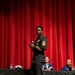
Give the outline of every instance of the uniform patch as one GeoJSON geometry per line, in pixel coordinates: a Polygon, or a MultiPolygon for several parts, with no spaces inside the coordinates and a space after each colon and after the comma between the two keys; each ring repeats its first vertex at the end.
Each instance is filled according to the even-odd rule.
{"type": "Polygon", "coordinates": [[[45,46],[46,44],[46,42],[44,40],[42,43],[42,46],[45,46]]]}
{"type": "Polygon", "coordinates": [[[40,40],[37,40],[37,42],[40,42],[40,40]]]}

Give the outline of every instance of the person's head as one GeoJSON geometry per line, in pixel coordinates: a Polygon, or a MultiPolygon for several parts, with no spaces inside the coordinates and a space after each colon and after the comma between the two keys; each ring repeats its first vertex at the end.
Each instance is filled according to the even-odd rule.
{"type": "Polygon", "coordinates": [[[37,25],[36,30],[37,35],[39,35],[43,33],[43,27],[42,26],[38,26],[37,25]]]}
{"type": "Polygon", "coordinates": [[[71,60],[69,58],[67,61],[67,65],[70,66],[71,66],[71,60]]]}
{"type": "Polygon", "coordinates": [[[45,58],[45,63],[48,63],[49,61],[49,57],[47,55],[45,58]]]}

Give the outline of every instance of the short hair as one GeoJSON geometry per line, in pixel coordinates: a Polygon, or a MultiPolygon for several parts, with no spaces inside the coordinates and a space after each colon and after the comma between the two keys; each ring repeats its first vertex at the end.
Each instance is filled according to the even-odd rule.
{"type": "Polygon", "coordinates": [[[42,28],[41,29],[43,32],[43,27],[41,26],[37,26],[36,29],[38,28],[42,28]]]}
{"type": "Polygon", "coordinates": [[[48,56],[45,56],[45,58],[47,57],[50,58],[48,56]]]}
{"type": "Polygon", "coordinates": [[[48,56],[45,56],[45,59],[47,57],[49,60],[49,57],[48,56]]]}

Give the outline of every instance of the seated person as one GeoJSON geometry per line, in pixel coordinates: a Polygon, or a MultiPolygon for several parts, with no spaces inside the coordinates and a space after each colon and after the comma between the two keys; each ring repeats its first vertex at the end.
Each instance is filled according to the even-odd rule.
{"type": "Polygon", "coordinates": [[[53,64],[49,64],[49,57],[47,55],[45,58],[45,63],[42,68],[42,71],[54,71],[54,69],[52,65],[53,64]]]}
{"type": "Polygon", "coordinates": [[[62,70],[63,71],[72,71],[71,62],[71,61],[72,60],[68,59],[66,64],[67,65],[63,67],[62,70]]]}

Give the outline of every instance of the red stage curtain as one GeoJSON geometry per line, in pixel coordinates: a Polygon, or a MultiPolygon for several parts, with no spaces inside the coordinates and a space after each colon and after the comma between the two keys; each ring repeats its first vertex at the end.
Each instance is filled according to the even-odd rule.
{"type": "Polygon", "coordinates": [[[48,43],[47,48],[45,52],[45,55],[49,56],[50,60],[50,61],[53,65],[55,70],[61,70],[61,69],[66,63],[66,61],[68,58],[72,60],[72,65],[74,65],[75,63],[75,28],[75,0],[0,0],[0,68],[9,68],[11,62],[13,66],[14,66],[18,64],[23,66],[25,70],[30,68],[31,60],[32,62],[33,52],[30,50],[29,45],[32,40],[36,41],[35,40],[37,36],[36,33],[36,26],[40,25],[43,26],[44,30],[44,34],[47,38],[48,39],[48,43]]]}

